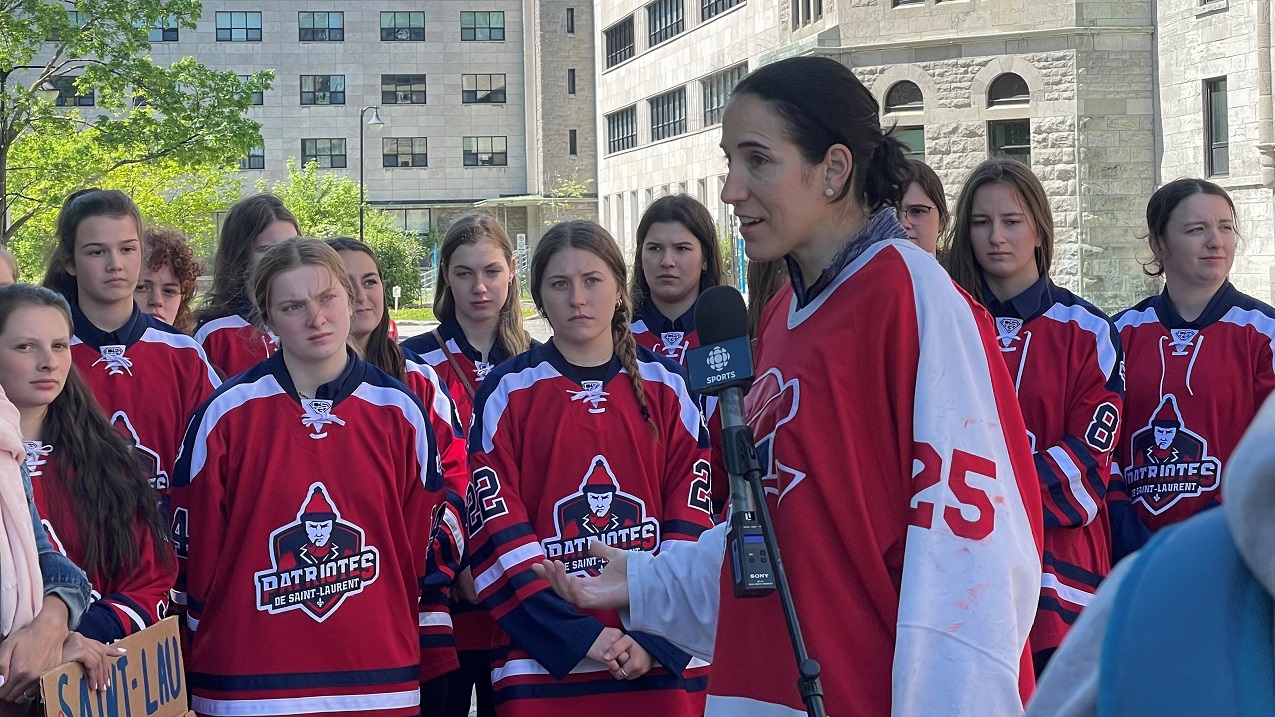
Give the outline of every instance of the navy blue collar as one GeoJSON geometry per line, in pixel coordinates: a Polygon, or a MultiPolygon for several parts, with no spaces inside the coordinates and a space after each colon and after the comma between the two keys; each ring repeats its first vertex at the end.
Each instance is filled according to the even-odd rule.
{"type": "Polygon", "coordinates": [[[908,240],[906,232],[902,227],[893,208],[887,206],[873,214],[867,224],[845,242],[809,289],[805,288],[802,272],[794,259],[788,255],[784,256],[799,309],[808,305],[833,283],[839,274],[865,251],[877,242],[893,239],[908,240]]]}
{"type": "MultiPolygon", "coordinates": [[[[347,363],[341,374],[334,380],[318,387],[313,399],[330,400],[335,406],[351,394],[364,380],[369,365],[357,356],[353,349],[347,346],[347,363]]],[[[282,388],[295,400],[300,403],[301,399],[284,361],[283,351],[278,351],[264,362],[269,373],[273,375],[282,388]]]]}
{"type": "Polygon", "coordinates": [[[112,332],[105,332],[93,324],[84,314],[76,302],[71,303],[75,335],[80,341],[96,350],[100,350],[102,346],[115,345],[131,346],[139,340],[150,325],[148,315],[142,313],[134,302],[131,315],[124,325],[112,332]]]}
{"type": "Polygon", "coordinates": [[[1170,299],[1166,288],[1152,299],[1152,304],[1161,323],[1168,329],[1186,328],[1200,330],[1219,320],[1234,306],[1238,303],[1241,293],[1227,280],[1214,295],[1196,320],[1190,322],[1183,319],[1170,299]]]}
{"type": "MultiPolygon", "coordinates": [[[[558,372],[566,378],[583,387],[582,380],[574,366],[564,357],[551,339],[539,347],[545,358],[558,372]]],[[[621,365],[618,357],[613,353],[603,380],[603,386],[608,383],[621,371],[621,365]]]]}
{"type": "Polygon", "coordinates": [[[695,330],[694,323],[694,314],[695,308],[694,304],[680,316],[674,319],[670,319],[662,313],[651,299],[647,297],[639,312],[638,317],[653,334],[677,331],[688,333],[695,330]]]}
{"type": "Polygon", "coordinates": [[[501,345],[499,331],[488,355],[485,359],[479,351],[471,345],[457,319],[452,315],[443,319],[439,327],[440,332],[444,340],[451,339],[456,343],[462,354],[474,362],[482,361],[494,365],[502,363],[510,357],[508,351],[501,345]]]}
{"type": "Polygon", "coordinates": [[[1028,322],[1044,313],[1054,303],[1051,295],[1054,286],[1047,276],[1041,276],[1035,283],[1017,295],[1003,302],[997,299],[984,280],[982,284],[984,303],[993,316],[1018,318],[1028,322]]]}

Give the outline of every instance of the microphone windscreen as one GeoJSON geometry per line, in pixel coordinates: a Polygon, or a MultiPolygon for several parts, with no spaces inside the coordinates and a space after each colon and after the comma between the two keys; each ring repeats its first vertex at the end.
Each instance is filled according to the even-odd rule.
{"type": "Polygon", "coordinates": [[[737,289],[729,286],[717,286],[709,288],[701,293],[695,305],[695,326],[700,344],[704,346],[720,343],[730,339],[748,336],[748,319],[747,310],[743,297],[737,289]]]}

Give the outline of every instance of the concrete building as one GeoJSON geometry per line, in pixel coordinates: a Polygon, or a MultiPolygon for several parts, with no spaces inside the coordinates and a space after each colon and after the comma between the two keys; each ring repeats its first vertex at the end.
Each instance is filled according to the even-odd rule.
{"type": "Polygon", "coordinates": [[[190,54],[211,68],[247,74],[264,69],[276,70],[274,87],[258,96],[250,115],[262,124],[263,146],[240,163],[246,180],[285,178],[287,159],[317,160],[322,168],[346,172],[357,180],[362,167],[368,204],[397,214],[405,231],[421,235],[440,234],[452,219],[479,206],[503,219],[512,235],[524,232],[532,243],[543,230],[545,213],[596,213],[596,200],[589,196],[545,202],[545,197],[560,188],[560,178],[574,178],[594,194],[596,173],[591,6],[574,0],[488,0],[481,4],[456,0],[359,2],[336,5],[297,0],[255,4],[241,0],[207,0],[197,29],[159,28],[152,31],[152,52],[157,62],[166,63],[190,54]],[[377,105],[384,127],[362,126],[373,114],[360,109],[377,105]],[[567,94],[569,80],[578,88],[574,98],[567,94]]]}
{"type": "Polygon", "coordinates": [[[968,171],[994,152],[1029,162],[1050,194],[1056,222],[1055,279],[1107,309],[1121,308],[1158,289],[1158,282],[1143,276],[1140,262],[1150,258],[1143,236],[1145,203],[1158,184],[1179,175],[1216,176],[1235,193],[1248,242],[1234,272],[1241,289],[1271,300],[1271,193],[1258,168],[1259,106],[1270,116],[1269,34],[1265,35],[1266,70],[1259,70],[1257,7],[1269,8],[1270,0],[1068,0],[701,0],[699,8],[682,0],[598,0],[597,25],[601,221],[630,243],[640,214],[653,199],[670,191],[691,193],[710,207],[724,235],[734,235],[729,209],[719,201],[726,170],[719,150],[721,105],[742,72],[788,56],[822,53],[848,65],[882,103],[883,120],[943,177],[951,201],[968,171]],[[1223,77],[1219,118],[1230,128],[1230,170],[1204,164],[1206,79],[1223,77]]]}

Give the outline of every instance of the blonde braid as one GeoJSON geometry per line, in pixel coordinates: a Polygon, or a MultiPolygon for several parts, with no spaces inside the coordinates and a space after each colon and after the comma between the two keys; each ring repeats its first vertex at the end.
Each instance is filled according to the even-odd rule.
{"type": "Polygon", "coordinates": [[[648,426],[652,438],[658,440],[658,431],[647,403],[637,360],[637,343],[629,327],[629,308],[626,301],[622,300],[612,320],[612,331],[616,354],[628,375],[644,419],[648,426]]]}

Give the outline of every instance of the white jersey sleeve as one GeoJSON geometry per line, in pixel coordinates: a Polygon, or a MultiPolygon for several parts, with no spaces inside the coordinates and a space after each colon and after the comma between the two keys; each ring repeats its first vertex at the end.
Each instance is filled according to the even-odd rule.
{"type": "Polygon", "coordinates": [[[633,552],[628,559],[627,575],[630,601],[630,609],[621,611],[621,617],[628,630],[648,632],[663,637],[687,653],[711,662],[714,647],[720,597],[720,582],[727,524],[723,523],[706,531],[695,541],[670,541],[656,554],[633,552]]]}

